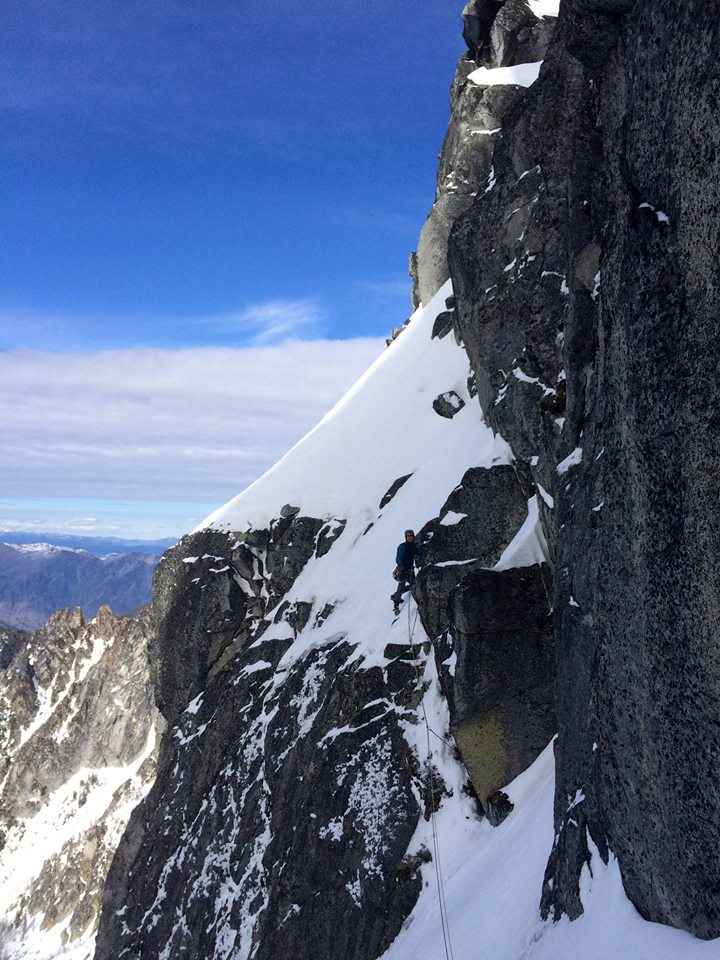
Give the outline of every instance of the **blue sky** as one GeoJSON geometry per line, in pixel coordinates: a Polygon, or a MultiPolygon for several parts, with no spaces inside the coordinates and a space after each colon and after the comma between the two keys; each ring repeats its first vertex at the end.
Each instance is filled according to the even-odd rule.
{"type": "MultiPolygon", "coordinates": [[[[338,371],[325,388],[312,384],[312,404],[292,392],[292,382],[277,387],[287,404],[303,408],[305,417],[293,417],[292,437],[267,425],[267,443],[245,470],[217,484],[215,453],[208,451],[206,484],[197,469],[182,489],[162,490],[159,480],[141,490],[117,440],[114,483],[83,480],[99,471],[97,447],[83,446],[93,405],[76,404],[59,426],[45,410],[45,445],[74,451],[60,470],[41,473],[46,449],[39,425],[25,459],[0,486],[0,498],[62,498],[124,500],[212,504],[235,494],[306,431],[361,371],[383,336],[410,313],[406,260],[433,199],[436,162],[448,116],[448,89],[462,44],[461,3],[415,2],[249,2],[170,0],[108,4],[85,0],[64,4],[26,0],[4,11],[3,53],[0,217],[6,242],[0,255],[0,349],[6,362],[29,379],[14,386],[41,411],[44,379],[60,366],[68,372],[63,384],[69,392],[89,393],[82,380],[72,381],[79,355],[96,356],[116,395],[128,368],[149,349],[195,381],[204,381],[204,350],[236,350],[228,362],[251,395],[260,378],[255,350],[265,348],[278,358],[299,341],[330,349],[338,371]],[[339,363],[337,340],[343,341],[347,363],[339,363]],[[194,372],[172,354],[183,351],[194,372]]],[[[164,402],[149,373],[144,399],[123,397],[104,428],[121,436],[132,421],[142,433],[154,406],[164,402]]],[[[319,371],[311,364],[291,373],[301,394],[319,371]]],[[[3,416],[25,416],[4,382],[3,416]]],[[[228,405],[248,404],[224,378],[228,405]]],[[[214,437],[215,450],[242,437],[214,437]]],[[[13,434],[11,440],[22,462],[22,437],[13,434]]],[[[182,461],[171,469],[175,477],[184,474],[182,461]]]]}

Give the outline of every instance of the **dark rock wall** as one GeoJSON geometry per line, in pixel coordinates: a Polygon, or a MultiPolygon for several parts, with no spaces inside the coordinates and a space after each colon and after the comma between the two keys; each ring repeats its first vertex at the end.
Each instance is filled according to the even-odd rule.
{"type": "Polygon", "coordinates": [[[604,158],[603,177],[593,182],[593,217],[601,246],[602,294],[596,329],[598,351],[594,383],[584,406],[583,462],[568,475],[569,489],[563,487],[558,521],[567,523],[568,536],[559,559],[558,602],[566,612],[559,637],[563,726],[558,751],[558,822],[568,830],[564,796],[587,786],[587,823],[593,837],[605,838],[618,857],[628,893],[643,914],[707,937],[720,935],[720,863],[706,852],[720,818],[716,770],[720,752],[720,663],[716,652],[720,627],[720,540],[715,519],[719,497],[720,430],[717,418],[720,282],[717,252],[720,217],[720,79],[714,66],[720,41],[716,6],[657,2],[646,5],[645,15],[600,3],[590,15],[579,3],[572,11],[572,38],[597,90],[596,111],[604,158]],[[593,667],[571,689],[569,651],[579,638],[593,667]],[[603,63],[585,38],[597,16],[603,16],[603,63]],[[567,729],[582,709],[590,717],[581,742],[567,729]],[[567,607],[570,591],[579,607],[567,607]]]}
{"type": "Polygon", "coordinates": [[[555,671],[551,604],[548,592],[549,573],[543,564],[505,570],[477,569],[465,576],[449,597],[451,667],[446,644],[438,643],[440,678],[450,706],[451,728],[474,788],[486,812],[491,815],[490,798],[528,767],[549,743],[557,728],[554,692],[555,671]]]}
{"type": "Polygon", "coordinates": [[[715,517],[719,500],[718,364],[720,177],[720,78],[715,67],[720,38],[717,4],[576,0],[565,4],[539,80],[508,112],[492,159],[497,183],[458,219],[451,235],[449,256],[456,297],[456,327],[467,346],[483,410],[516,454],[518,475],[541,492],[548,543],[554,545],[558,712],[556,832],[543,898],[545,912],[580,914],[578,875],[588,855],[587,831],[603,853],[609,846],[618,857],[627,892],[643,915],[708,937],[720,935],[720,868],[712,850],[719,816],[715,771],[720,750],[718,552],[720,544],[715,517]]]}
{"type": "Polygon", "coordinates": [[[545,564],[505,570],[492,570],[528,517],[529,505],[513,465],[501,464],[488,468],[469,469],[444,503],[437,518],[426,523],[418,535],[426,551],[413,591],[425,632],[433,640],[438,673],[450,710],[450,727],[474,791],[485,813],[496,820],[492,796],[531,764],[556,733],[552,631],[551,574],[545,564]]]}
{"type": "Polygon", "coordinates": [[[333,614],[326,608],[310,621],[312,598],[290,602],[283,598],[308,561],[324,555],[345,529],[341,520],[324,523],[288,510],[265,529],[234,535],[208,531],[187,537],[159,564],[154,612],[159,627],[153,672],[166,722],[154,789],[133,814],[107,880],[96,959],[157,958],[168,948],[173,956],[214,957],[233,951],[270,960],[280,953],[330,957],[365,958],[379,955],[395,937],[420,892],[419,860],[408,868],[406,853],[425,804],[426,776],[402,731],[402,722],[417,723],[416,673],[410,664],[391,662],[387,668],[364,668],[348,638],[340,633],[294,662],[280,663],[302,629],[312,630],[333,614]]]}
{"type": "Polygon", "coordinates": [[[153,583],[155,640],[150,652],[150,661],[158,708],[169,723],[173,723],[189,701],[201,691],[220,648],[230,642],[246,614],[248,599],[237,581],[226,535],[207,534],[186,536],[180,544],[166,552],[156,570],[153,583]]]}
{"type": "Polygon", "coordinates": [[[424,544],[425,556],[414,590],[424,628],[431,639],[437,639],[450,625],[448,606],[452,591],[473,568],[491,567],[498,561],[527,516],[527,504],[511,466],[499,465],[490,469],[478,468],[469,469],[444,503],[438,516],[424,525],[417,537],[424,544]]]}
{"type": "Polygon", "coordinates": [[[554,18],[538,19],[523,0],[473,0],[463,9],[464,35],[468,49],[459,62],[451,90],[451,118],[440,153],[434,204],[420,233],[417,252],[410,256],[410,271],[414,281],[413,304],[427,303],[450,275],[447,251],[448,237],[454,222],[485,188],[492,175],[492,157],[507,111],[523,97],[523,88],[511,85],[482,86],[466,79],[478,66],[497,67],[538,61],[543,58],[554,28],[554,18]]]}

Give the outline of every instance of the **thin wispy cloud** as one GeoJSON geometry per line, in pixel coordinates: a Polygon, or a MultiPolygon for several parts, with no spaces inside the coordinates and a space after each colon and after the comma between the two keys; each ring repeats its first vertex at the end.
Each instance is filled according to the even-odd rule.
{"type": "Polygon", "coordinates": [[[323,335],[326,323],[326,312],[316,298],[277,299],[245,305],[239,309],[201,316],[163,315],[136,312],[125,315],[117,314],[46,312],[23,308],[0,308],[0,349],[10,349],[17,346],[50,350],[74,351],[123,348],[135,342],[156,347],[191,347],[222,343],[233,346],[269,346],[289,339],[300,340],[317,339],[323,335]]]}
{"type": "Polygon", "coordinates": [[[385,343],[372,337],[345,341],[290,341],[274,346],[169,350],[144,348],[84,353],[59,354],[32,350],[13,350],[0,355],[0,447],[3,451],[0,498],[54,497],[225,502],[264,472],[323,416],[379,354],[385,343]]]}
{"type": "Polygon", "coordinates": [[[367,280],[363,281],[358,284],[360,291],[379,298],[395,301],[399,298],[406,298],[407,302],[410,303],[411,282],[409,277],[397,277],[385,280],[367,280]]]}
{"type": "Polygon", "coordinates": [[[317,301],[310,298],[296,300],[278,299],[250,305],[235,313],[222,314],[205,318],[201,322],[207,327],[226,334],[233,333],[253,345],[267,345],[280,342],[287,339],[307,339],[317,335],[322,325],[323,313],[317,301]]]}
{"type": "MultiPolygon", "coordinates": [[[[293,0],[284,7],[284,29],[271,5],[253,0],[240,6],[232,0],[221,0],[199,7],[162,0],[150,4],[129,0],[120,5],[79,2],[49,6],[39,0],[26,0],[6,18],[4,51],[7,67],[0,89],[0,106],[18,115],[71,122],[48,126],[42,133],[59,138],[82,127],[112,138],[154,140],[160,133],[167,149],[175,145],[203,150],[242,152],[244,144],[284,159],[301,159],[317,154],[318,137],[330,146],[337,137],[357,137],[357,117],[343,109],[333,109],[333,123],[326,128],[303,119],[309,104],[315,104],[320,116],[335,104],[343,75],[329,66],[326,51],[329,45],[364,42],[384,46],[383,62],[394,59],[393,12],[348,6],[335,10],[324,3],[293,0]],[[292,56],[275,57],[272,70],[262,69],[282,42],[293,43],[292,56]]],[[[373,58],[365,58],[354,68],[356,73],[372,70],[373,58]]]]}

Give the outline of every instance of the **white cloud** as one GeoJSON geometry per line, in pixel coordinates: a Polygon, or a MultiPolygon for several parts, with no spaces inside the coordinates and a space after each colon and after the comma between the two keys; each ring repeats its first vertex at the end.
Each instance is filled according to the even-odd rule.
{"type": "Polygon", "coordinates": [[[319,327],[322,317],[320,307],[313,298],[293,300],[279,299],[257,304],[252,304],[240,311],[216,315],[205,318],[200,322],[218,332],[229,332],[237,334],[255,345],[265,345],[291,338],[306,338],[319,327]]]}
{"type": "Polygon", "coordinates": [[[81,354],[18,350],[0,354],[0,447],[3,451],[0,497],[58,497],[223,502],[243,489],[288,450],[342,395],[382,350],[382,340],[365,338],[344,341],[315,340],[244,348],[202,348],[179,350],[141,348],[81,354]]]}

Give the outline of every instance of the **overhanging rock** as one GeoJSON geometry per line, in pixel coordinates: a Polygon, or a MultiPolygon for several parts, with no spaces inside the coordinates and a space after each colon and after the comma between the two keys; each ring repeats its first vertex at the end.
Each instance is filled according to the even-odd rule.
{"type": "Polygon", "coordinates": [[[501,571],[483,569],[471,571],[453,592],[449,601],[451,649],[440,647],[440,672],[450,705],[452,730],[476,792],[484,806],[491,795],[511,781],[534,761],[555,734],[553,629],[546,589],[550,574],[544,564],[501,571]]]}

